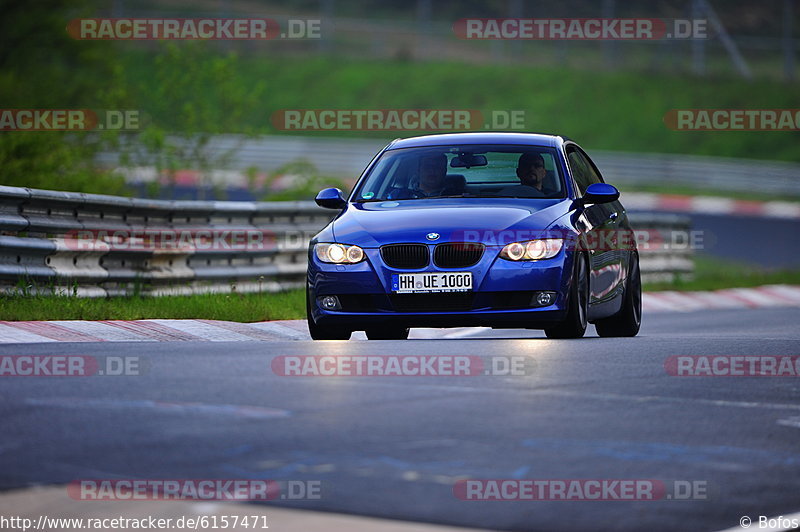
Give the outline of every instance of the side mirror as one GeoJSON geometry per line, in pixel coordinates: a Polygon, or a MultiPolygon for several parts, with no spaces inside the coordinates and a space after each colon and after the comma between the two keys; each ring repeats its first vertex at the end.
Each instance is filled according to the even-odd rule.
{"type": "Polygon", "coordinates": [[[341,190],[337,188],[327,188],[320,191],[317,195],[315,199],[316,204],[323,208],[336,209],[343,209],[347,203],[342,194],[341,190]]]}
{"type": "Polygon", "coordinates": [[[584,205],[609,203],[617,200],[620,194],[617,188],[609,184],[603,183],[595,183],[588,186],[584,194],[581,199],[581,203],[584,205]]]}

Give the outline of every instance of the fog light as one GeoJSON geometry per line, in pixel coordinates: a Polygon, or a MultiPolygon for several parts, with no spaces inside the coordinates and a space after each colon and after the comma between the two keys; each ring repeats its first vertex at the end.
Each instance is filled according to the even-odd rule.
{"type": "Polygon", "coordinates": [[[539,292],[536,297],[535,301],[538,306],[549,306],[555,302],[555,292],[539,292]]]}
{"type": "Polygon", "coordinates": [[[341,306],[337,296],[323,296],[318,299],[320,307],[326,310],[340,310],[341,306]]]}

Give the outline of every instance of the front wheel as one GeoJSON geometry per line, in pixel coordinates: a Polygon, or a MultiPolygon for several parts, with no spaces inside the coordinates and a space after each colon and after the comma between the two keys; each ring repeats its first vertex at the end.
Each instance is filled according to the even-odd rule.
{"type": "Polygon", "coordinates": [[[316,324],[313,318],[312,311],[312,302],[310,290],[307,284],[306,289],[307,322],[310,335],[313,340],[349,340],[353,331],[339,327],[324,326],[316,324]]]}
{"type": "Polygon", "coordinates": [[[587,326],[587,314],[589,294],[589,282],[587,261],[583,254],[577,253],[575,255],[573,278],[568,299],[568,309],[566,318],[556,326],[545,329],[545,333],[548,338],[557,339],[582,338],[587,326]]]}
{"type": "Polygon", "coordinates": [[[637,335],[640,329],[642,297],[641,280],[638,255],[632,254],[624,296],[623,306],[619,312],[611,317],[595,321],[595,327],[599,336],[604,337],[632,337],[637,335]]]}

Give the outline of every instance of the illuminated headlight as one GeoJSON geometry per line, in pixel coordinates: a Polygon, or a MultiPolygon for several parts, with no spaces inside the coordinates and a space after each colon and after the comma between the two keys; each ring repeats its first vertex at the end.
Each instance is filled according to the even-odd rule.
{"type": "Polygon", "coordinates": [[[315,252],[318,259],[323,262],[341,264],[352,264],[360,262],[364,259],[364,251],[358,246],[352,245],[352,246],[335,243],[320,243],[315,245],[315,252]]]}
{"type": "Polygon", "coordinates": [[[541,239],[524,242],[516,242],[506,245],[501,251],[500,256],[505,259],[513,261],[549,259],[557,255],[563,246],[563,239],[541,239]]]}

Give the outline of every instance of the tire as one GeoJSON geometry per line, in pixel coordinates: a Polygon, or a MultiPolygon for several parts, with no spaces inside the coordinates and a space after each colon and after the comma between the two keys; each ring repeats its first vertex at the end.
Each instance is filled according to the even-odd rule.
{"type": "Polygon", "coordinates": [[[374,328],[369,328],[365,330],[368,340],[406,340],[408,337],[410,329],[408,328],[394,327],[378,327],[374,328]]]}
{"type": "Polygon", "coordinates": [[[574,269],[569,296],[568,310],[566,318],[560,324],[545,329],[546,337],[553,339],[559,339],[580,338],[584,336],[587,325],[587,316],[589,293],[589,278],[587,260],[583,254],[576,253],[574,269]]]}
{"type": "Polygon", "coordinates": [[[311,310],[311,293],[307,284],[306,289],[307,322],[310,335],[313,340],[349,340],[353,331],[340,327],[322,326],[315,323],[313,317],[311,310]]]}
{"type": "Polygon", "coordinates": [[[638,256],[637,254],[632,254],[630,269],[625,289],[623,305],[620,311],[611,317],[598,320],[595,324],[598,335],[602,337],[633,337],[637,335],[640,329],[641,321],[641,279],[638,256]]]}

